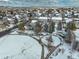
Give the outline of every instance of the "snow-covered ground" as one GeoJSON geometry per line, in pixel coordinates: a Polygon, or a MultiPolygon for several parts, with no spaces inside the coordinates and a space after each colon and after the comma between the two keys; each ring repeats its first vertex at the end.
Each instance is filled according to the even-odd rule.
{"type": "MultiPolygon", "coordinates": [[[[17,35],[17,33],[15,32],[13,32],[1,38],[0,39],[0,59],[40,59],[41,55],[41,47],[36,40],[35,40],[28,36],[17,35]]],[[[46,51],[46,50],[45,49],[45,51],[46,51]]]]}
{"type": "MultiPolygon", "coordinates": [[[[72,50],[71,44],[67,44],[66,42],[63,42],[63,45],[62,45],[56,49],[52,55],[51,54],[50,59],[79,59],[79,52],[75,50],[72,50]],[[58,50],[61,49],[61,51],[58,50]]],[[[78,29],[75,31],[74,32],[76,36],[76,40],[78,40],[79,42],[79,29],[78,29]]]]}
{"type": "Polygon", "coordinates": [[[52,59],[60,59],[58,58],[63,59],[69,59],[67,58],[72,59],[70,58],[75,59],[79,59],[79,52],[77,51],[72,51],[71,49],[71,45],[65,43],[62,45],[58,48],[57,48],[56,52],[55,50],[54,53],[49,57],[52,59]],[[61,51],[58,50],[61,49],[61,51]]]}
{"type": "MultiPolygon", "coordinates": [[[[18,35],[18,33],[14,30],[15,31],[11,33],[4,36],[0,38],[0,59],[40,59],[41,55],[41,47],[39,43],[35,40],[32,38],[28,36],[22,35],[18,35]]],[[[59,46],[54,52],[54,54],[53,52],[49,59],[67,59],[71,57],[74,59],[79,59],[79,52],[74,50],[74,52],[73,50],[72,52],[71,45],[66,43],[66,42],[63,41],[62,45],[59,46]],[[58,50],[61,49],[61,51],[58,50]]],[[[53,41],[52,45],[56,46],[61,43],[60,39],[54,35],[52,33],[53,37],[52,35],[53,41]]],[[[44,39],[47,38],[47,37],[49,36],[45,37],[42,39],[45,44],[47,44],[47,41],[44,39]]],[[[48,52],[47,48],[45,48],[45,57],[48,52]]],[[[75,34],[76,32],[79,33],[79,30],[77,30],[76,29],[75,34]]]]}
{"type": "Polygon", "coordinates": [[[74,32],[76,36],[76,40],[79,41],[79,29],[78,29],[75,31],[74,32]]]}

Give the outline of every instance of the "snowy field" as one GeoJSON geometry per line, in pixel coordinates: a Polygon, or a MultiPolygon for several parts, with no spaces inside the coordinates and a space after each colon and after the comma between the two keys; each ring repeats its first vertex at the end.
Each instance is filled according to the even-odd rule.
{"type": "Polygon", "coordinates": [[[41,49],[41,47],[38,43],[38,42],[31,38],[27,36],[16,35],[18,34],[16,32],[12,32],[12,33],[9,34],[11,35],[7,35],[1,38],[0,39],[0,59],[40,59],[41,49]]]}
{"type": "MultiPolygon", "coordinates": [[[[37,41],[32,38],[28,36],[21,35],[17,35],[17,32],[15,31],[11,33],[6,35],[5,36],[0,38],[0,59],[40,59],[41,55],[41,47],[37,41]]],[[[60,59],[58,58],[63,59],[68,59],[68,56],[72,56],[73,59],[79,59],[79,52],[77,51],[72,51],[71,49],[71,45],[66,43],[63,41],[63,44],[57,48],[54,52],[54,54],[53,52],[49,59],[60,59]],[[58,50],[60,49],[62,49],[59,53],[58,50]]],[[[57,44],[61,43],[58,37],[54,36],[52,36],[52,37],[54,41],[54,43],[51,43],[56,46],[57,44]]],[[[48,52],[48,51],[45,47],[45,57],[46,55],[48,52]]],[[[79,34],[79,30],[77,30],[76,32],[75,30],[75,34],[77,31],[77,34],[79,34]]],[[[46,40],[43,40],[44,43],[47,44],[46,40]]],[[[44,37],[43,39],[45,39],[44,37]]]]}

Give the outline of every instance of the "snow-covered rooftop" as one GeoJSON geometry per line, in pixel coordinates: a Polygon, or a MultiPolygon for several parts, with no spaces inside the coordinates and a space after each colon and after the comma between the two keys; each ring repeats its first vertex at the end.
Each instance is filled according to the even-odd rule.
{"type": "MultiPolygon", "coordinates": [[[[53,17],[50,19],[54,20],[62,20],[62,17],[53,17]]],[[[51,18],[49,17],[40,17],[37,19],[49,19],[51,18]]]]}

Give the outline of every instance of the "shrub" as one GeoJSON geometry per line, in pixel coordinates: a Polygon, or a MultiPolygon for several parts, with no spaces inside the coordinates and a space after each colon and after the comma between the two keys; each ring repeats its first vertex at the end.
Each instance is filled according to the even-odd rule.
{"type": "Polygon", "coordinates": [[[23,21],[20,21],[18,27],[19,30],[24,31],[25,29],[24,25],[25,27],[25,25],[23,21]]]}
{"type": "Polygon", "coordinates": [[[76,30],[76,26],[74,22],[70,22],[67,24],[67,28],[69,28],[71,30],[76,30]]]}

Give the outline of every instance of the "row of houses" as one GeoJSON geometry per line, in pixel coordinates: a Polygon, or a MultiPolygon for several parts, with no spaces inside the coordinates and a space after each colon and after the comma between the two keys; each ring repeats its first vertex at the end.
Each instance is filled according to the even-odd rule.
{"type": "Polygon", "coordinates": [[[65,23],[66,21],[66,23],[70,21],[74,20],[75,23],[78,28],[79,23],[78,19],[79,21],[78,16],[79,18],[79,10],[75,8],[50,8],[52,9],[48,8],[1,8],[0,11],[0,19],[1,21],[0,22],[4,22],[9,24],[13,24],[17,23],[17,22],[22,20],[26,22],[29,21],[30,17],[32,20],[45,21],[45,22],[49,19],[50,19],[57,23],[61,21],[61,22],[65,23]]]}

